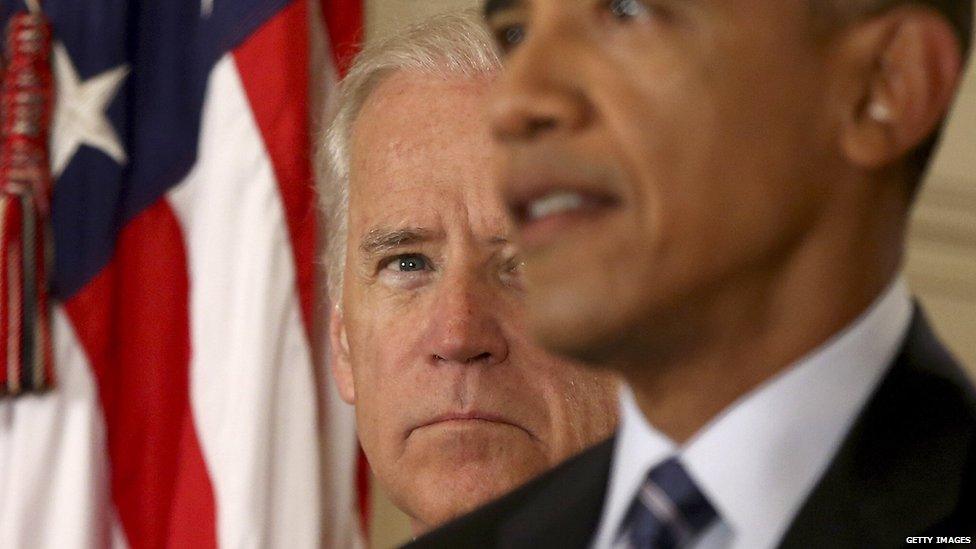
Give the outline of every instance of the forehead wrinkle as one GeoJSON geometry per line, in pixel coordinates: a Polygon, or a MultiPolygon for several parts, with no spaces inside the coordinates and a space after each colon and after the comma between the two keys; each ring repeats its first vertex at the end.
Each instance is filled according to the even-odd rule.
{"type": "Polygon", "coordinates": [[[504,213],[504,207],[484,198],[483,190],[480,185],[475,184],[461,190],[461,196],[459,204],[461,208],[459,213],[464,216],[464,232],[471,241],[490,247],[498,247],[507,245],[511,243],[511,237],[504,213]]]}

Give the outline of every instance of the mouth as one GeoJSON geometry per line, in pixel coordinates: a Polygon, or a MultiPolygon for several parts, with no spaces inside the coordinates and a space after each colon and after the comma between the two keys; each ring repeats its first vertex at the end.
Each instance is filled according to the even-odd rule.
{"type": "Polygon", "coordinates": [[[435,416],[417,425],[409,430],[410,434],[423,429],[438,426],[442,426],[475,427],[481,425],[488,425],[493,424],[499,426],[507,426],[516,428],[522,430],[531,437],[535,438],[533,434],[524,427],[505,417],[497,414],[477,411],[469,412],[451,412],[435,416]]]}
{"type": "Polygon", "coordinates": [[[508,201],[509,209],[519,231],[523,247],[529,249],[550,243],[568,230],[596,221],[608,214],[619,205],[619,199],[612,194],[564,187],[550,187],[546,189],[528,192],[520,196],[514,196],[508,201]]]}

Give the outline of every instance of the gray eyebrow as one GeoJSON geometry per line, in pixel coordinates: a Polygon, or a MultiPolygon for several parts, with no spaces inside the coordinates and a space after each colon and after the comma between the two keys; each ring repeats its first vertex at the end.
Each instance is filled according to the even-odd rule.
{"type": "Polygon", "coordinates": [[[373,228],[364,235],[360,243],[360,250],[367,255],[376,255],[402,247],[429,241],[436,237],[437,233],[428,229],[417,227],[411,227],[401,229],[373,228]]]}
{"type": "Polygon", "coordinates": [[[514,8],[522,5],[522,0],[486,0],[483,10],[483,14],[486,20],[489,20],[499,12],[514,8]]]}
{"type": "MultiPolygon", "coordinates": [[[[443,236],[441,233],[421,227],[413,227],[397,229],[378,227],[370,230],[361,239],[359,247],[366,257],[371,257],[384,254],[403,247],[429,242],[443,236]]],[[[493,247],[506,245],[512,243],[508,237],[500,235],[493,235],[485,241],[493,247]]]]}

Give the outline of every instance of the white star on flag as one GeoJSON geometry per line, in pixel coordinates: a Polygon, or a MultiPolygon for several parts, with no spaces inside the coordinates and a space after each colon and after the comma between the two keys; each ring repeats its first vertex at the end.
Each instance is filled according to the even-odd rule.
{"type": "Polygon", "coordinates": [[[201,18],[209,18],[211,14],[212,16],[214,0],[201,0],[201,18]]]}
{"type": "Polygon", "coordinates": [[[114,129],[106,116],[105,111],[129,72],[128,65],[122,65],[81,82],[64,44],[56,43],[53,52],[54,61],[53,66],[56,85],[56,104],[53,118],[51,144],[51,170],[54,178],[59,177],[74,155],[80,145],[84,144],[100,150],[121,165],[127,162],[127,155],[114,129]]]}

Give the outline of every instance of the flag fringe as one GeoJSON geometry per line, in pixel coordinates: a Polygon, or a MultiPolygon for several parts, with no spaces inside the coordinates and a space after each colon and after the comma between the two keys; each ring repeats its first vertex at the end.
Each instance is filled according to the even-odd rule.
{"type": "Polygon", "coordinates": [[[51,247],[48,226],[51,181],[47,148],[52,99],[52,79],[50,66],[51,30],[46,18],[41,13],[20,13],[11,18],[6,31],[6,62],[0,87],[0,119],[2,123],[2,145],[0,149],[0,361],[0,394],[14,395],[42,391],[51,387],[54,380],[51,344],[47,273],[51,247]]]}

